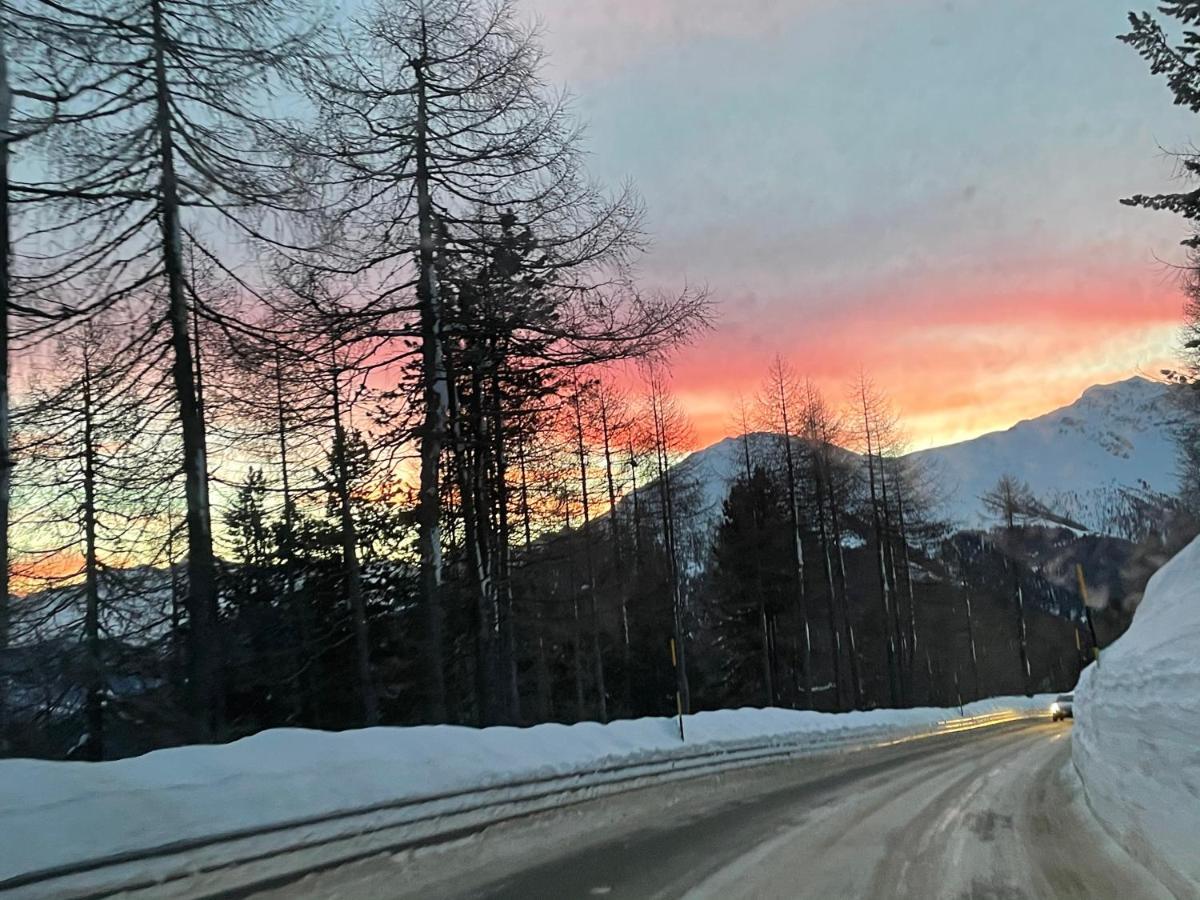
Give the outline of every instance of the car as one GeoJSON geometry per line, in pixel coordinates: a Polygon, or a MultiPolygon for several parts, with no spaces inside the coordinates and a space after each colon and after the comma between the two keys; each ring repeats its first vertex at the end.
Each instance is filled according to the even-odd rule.
{"type": "Polygon", "coordinates": [[[1051,717],[1053,721],[1057,721],[1068,718],[1073,718],[1073,693],[1060,694],[1050,706],[1051,717]]]}

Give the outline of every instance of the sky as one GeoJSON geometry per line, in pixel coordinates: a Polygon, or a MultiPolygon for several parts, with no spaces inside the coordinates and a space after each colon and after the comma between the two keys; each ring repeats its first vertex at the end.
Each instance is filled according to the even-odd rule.
{"type": "Polygon", "coordinates": [[[1167,153],[1200,138],[1200,119],[1173,106],[1168,89],[1116,35],[1125,31],[1127,0],[527,0],[524,8],[541,21],[550,58],[547,79],[568,87],[588,127],[591,172],[602,182],[634,181],[646,201],[651,245],[639,268],[643,284],[671,289],[704,284],[718,305],[717,327],[674,361],[674,387],[693,419],[698,447],[735,432],[730,413],[736,394],[753,395],[777,352],[837,401],[862,367],[889,394],[916,449],[965,439],[1069,403],[1089,385],[1157,371],[1172,358],[1183,301],[1172,266],[1183,261],[1184,224],[1170,215],[1120,206],[1122,196],[1173,188],[1175,165],[1167,153]]]}

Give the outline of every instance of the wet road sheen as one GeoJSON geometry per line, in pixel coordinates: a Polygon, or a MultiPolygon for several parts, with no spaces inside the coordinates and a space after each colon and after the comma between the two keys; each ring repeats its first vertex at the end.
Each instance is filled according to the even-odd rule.
{"type": "Polygon", "coordinates": [[[1084,809],[1069,767],[1070,725],[1036,722],[752,769],[637,791],[491,829],[453,846],[371,859],[312,876],[268,896],[348,898],[388,897],[611,898],[978,898],[988,900],[1058,897],[1132,900],[1170,896],[1095,825],[1084,809]]]}

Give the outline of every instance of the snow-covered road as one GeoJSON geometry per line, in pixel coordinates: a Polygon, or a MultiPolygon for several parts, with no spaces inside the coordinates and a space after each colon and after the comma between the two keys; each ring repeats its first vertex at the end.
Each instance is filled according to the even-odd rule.
{"type": "Polygon", "coordinates": [[[1070,724],[1011,724],[979,733],[947,736],[745,770],[649,788],[494,827],[452,845],[378,856],[309,876],[258,896],[349,898],[399,897],[704,897],[1121,898],[1171,897],[1162,886],[1112,842],[1082,807],[1069,766],[1070,724]]]}

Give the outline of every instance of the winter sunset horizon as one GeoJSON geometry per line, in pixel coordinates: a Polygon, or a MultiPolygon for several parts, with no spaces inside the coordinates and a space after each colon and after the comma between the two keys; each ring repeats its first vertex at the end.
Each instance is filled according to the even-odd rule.
{"type": "Polygon", "coordinates": [[[707,286],[719,305],[715,328],[673,359],[671,384],[692,421],[696,448],[738,432],[730,415],[739,395],[753,397],[777,353],[837,404],[861,368],[891,397],[915,450],[970,438],[1071,403],[1086,387],[1139,375],[1155,377],[1176,358],[1183,300],[1173,268],[1185,260],[1174,217],[1119,205],[1123,196],[1176,186],[1166,152],[1186,147],[1194,132],[1189,114],[1171,106],[1166,86],[1146,76],[1141,60],[1115,39],[1127,23],[1125,0],[990,3],[874,0],[854,4],[768,0],[732,5],[709,0],[535,0],[554,79],[567,84],[589,125],[589,167],[608,184],[630,178],[645,198],[651,244],[640,269],[644,281],[671,290],[684,283],[707,286]]]}
{"type": "Polygon", "coordinates": [[[0,828],[0,894],[393,898],[556,897],[689,898],[1200,897],[1200,602],[1200,0],[40,0],[0,0],[0,828]]]}

